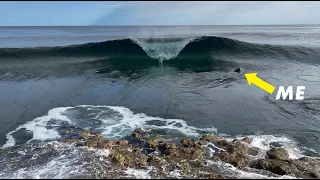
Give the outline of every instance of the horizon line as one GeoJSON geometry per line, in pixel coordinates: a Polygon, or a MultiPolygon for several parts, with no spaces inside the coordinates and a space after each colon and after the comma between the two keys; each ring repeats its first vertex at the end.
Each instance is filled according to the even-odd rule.
{"type": "Polygon", "coordinates": [[[214,24],[216,25],[49,25],[51,26],[43,25],[12,25],[8,26],[4,25],[0,25],[0,27],[105,27],[109,26],[116,27],[135,27],[152,26],[273,26],[278,25],[276,26],[285,25],[320,25],[320,24],[242,24],[236,24],[224,25],[220,25],[214,24]]]}

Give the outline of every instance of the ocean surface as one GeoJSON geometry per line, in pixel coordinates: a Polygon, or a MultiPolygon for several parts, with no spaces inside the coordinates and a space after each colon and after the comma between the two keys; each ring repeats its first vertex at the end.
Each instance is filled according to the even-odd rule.
{"type": "Polygon", "coordinates": [[[83,164],[71,164],[79,158],[80,149],[72,149],[65,147],[58,147],[60,153],[51,154],[39,160],[31,161],[39,156],[39,151],[28,146],[29,142],[54,141],[60,138],[59,127],[68,124],[80,128],[98,131],[104,136],[111,139],[119,139],[127,137],[136,127],[181,137],[196,137],[207,132],[230,138],[249,136],[253,139],[254,146],[267,150],[272,145],[282,146],[289,150],[291,157],[312,156],[320,156],[320,25],[275,25],[273,26],[127,26],[59,27],[0,27],[0,145],[3,149],[17,145],[26,146],[25,151],[21,151],[14,157],[1,155],[0,162],[7,166],[0,171],[0,178],[42,178],[84,177],[80,174],[87,174],[83,164]],[[291,101],[275,100],[278,86],[306,86],[305,97],[302,101],[295,100],[291,101]],[[254,85],[248,86],[244,73],[257,72],[259,77],[275,86],[275,92],[271,95],[254,85]],[[24,158],[27,153],[35,155],[28,158],[24,158]],[[238,68],[242,69],[240,73],[233,71],[238,68]]]}

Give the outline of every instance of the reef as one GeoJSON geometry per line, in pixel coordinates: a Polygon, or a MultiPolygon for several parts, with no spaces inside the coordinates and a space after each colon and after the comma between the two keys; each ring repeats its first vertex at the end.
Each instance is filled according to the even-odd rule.
{"type": "MultiPolygon", "coordinates": [[[[251,141],[249,137],[229,141],[222,137],[211,135],[204,135],[199,138],[184,138],[179,140],[148,133],[140,129],[136,130],[128,138],[121,140],[110,140],[103,137],[98,133],[85,130],[80,131],[70,130],[65,130],[66,137],[63,140],[64,143],[74,144],[77,146],[85,146],[100,149],[108,149],[111,153],[104,159],[110,162],[117,172],[123,172],[129,169],[134,169],[143,170],[148,173],[151,178],[191,178],[218,179],[237,178],[223,171],[217,166],[210,166],[210,163],[214,162],[222,165],[229,164],[240,170],[248,172],[248,168],[252,173],[256,170],[277,177],[285,175],[300,178],[320,178],[320,159],[308,157],[303,157],[299,159],[290,159],[287,150],[283,148],[272,148],[261,156],[257,156],[259,150],[250,146],[251,141]]],[[[115,173],[110,173],[104,178],[121,178],[115,173]]]]}

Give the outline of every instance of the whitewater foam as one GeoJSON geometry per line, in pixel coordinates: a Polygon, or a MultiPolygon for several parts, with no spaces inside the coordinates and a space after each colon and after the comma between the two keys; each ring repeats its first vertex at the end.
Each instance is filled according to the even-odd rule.
{"type": "MultiPolygon", "coordinates": [[[[217,129],[213,127],[211,128],[199,128],[188,125],[185,120],[177,119],[164,119],[164,118],[148,116],[143,113],[135,113],[126,107],[118,106],[103,106],[81,105],[73,107],[60,107],[49,110],[47,114],[21,125],[6,135],[8,141],[1,147],[4,148],[16,145],[13,134],[21,129],[26,129],[26,131],[33,134],[33,138],[26,142],[28,143],[34,140],[41,140],[39,141],[53,140],[61,137],[58,128],[65,124],[72,125],[79,128],[97,131],[103,136],[110,139],[119,139],[129,135],[133,131],[138,128],[140,128],[146,131],[159,130],[167,131],[165,133],[181,133],[181,135],[193,137],[197,137],[204,133],[216,133],[217,129]]],[[[289,158],[296,159],[303,157],[303,151],[298,146],[295,141],[283,135],[278,136],[274,135],[257,135],[250,135],[251,142],[249,146],[258,149],[259,153],[256,157],[261,158],[265,157],[266,152],[275,144],[288,150],[289,158]]],[[[224,150],[217,147],[211,143],[205,145],[207,149],[207,155],[210,156],[215,152],[224,150]]],[[[241,139],[245,136],[237,136],[236,139],[241,139]]],[[[234,138],[225,138],[232,142],[234,138]]],[[[108,152],[100,152],[103,154],[108,155],[108,152]]]]}
{"type": "Polygon", "coordinates": [[[62,114],[68,109],[72,107],[59,107],[61,108],[56,108],[49,110],[49,112],[44,116],[39,117],[22,125],[19,126],[14,130],[6,134],[7,142],[1,147],[5,148],[7,147],[14,146],[15,144],[15,140],[12,134],[20,130],[20,129],[24,129],[28,132],[32,132],[33,134],[33,138],[29,140],[29,142],[33,140],[42,140],[42,141],[50,139],[55,139],[60,137],[58,131],[53,128],[49,129],[48,124],[49,122],[54,120],[58,120],[58,123],[51,125],[54,126],[59,126],[60,123],[65,122],[70,123],[70,120],[65,116],[62,114]]]}
{"type": "MultiPolygon", "coordinates": [[[[266,151],[270,150],[272,148],[272,144],[275,143],[279,146],[284,148],[288,151],[289,157],[290,158],[294,159],[298,159],[304,156],[302,151],[298,148],[298,146],[296,142],[290,138],[283,135],[250,135],[246,137],[250,137],[251,141],[249,146],[260,150],[260,152],[258,156],[260,158],[265,156],[266,151]]],[[[236,139],[241,139],[245,137],[246,136],[237,136],[236,139]]],[[[229,140],[234,140],[230,138],[229,138],[229,140]]]]}
{"type": "Polygon", "coordinates": [[[153,41],[150,41],[150,39],[144,39],[130,38],[133,42],[139,45],[147,54],[151,58],[160,60],[161,63],[162,61],[172,59],[178,56],[179,54],[184,48],[188,44],[198,38],[196,37],[189,37],[191,38],[186,38],[176,39],[169,42],[166,40],[159,38],[155,39],[154,37],[153,41]],[[164,44],[163,41],[167,41],[164,44]]]}
{"type": "Polygon", "coordinates": [[[126,169],[124,172],[130,176],[132,176],[138,179],[151,179],[150,175],[149,174],[150,170],[151,171],[152,167],[151,165],[150,167],[148,167],[149,170],[143,170],[131,168],[126,169]]]}
{"type": "MultiPolygon", "coordinates": [[[[25,156],[18,156],[14,158],[10,158],[10,153],[6,154],[9,158],[0,159],[0,163],[4,165],[0,170],[0,178],[24,179],[29,178],[35,179],[42,178],[54,179],[67,178],[75,178],[79,177],[86,178],[100,178],[104,177],[105,171],[110,166],[108,161],[103,158],[110,153],[108,149],[102,150],[84,147],[77,147],[73,145],[53,141],[48,143],[28,146],[25,146],[24,153],[25,156]]],[[[17,153],[21,154],[19,150],[17,153]]]]}
{"type": "Polygon", "coordinates": [[[4,148],[15,145],[15,140],[12,134],[24,128],[29,132],[33,134],[33,138],[28,141],[27,143],[33,140],[39,140],[43,141],[56,139],[61,137],[59,133],[58,128],[65,123],[84,129],[88,129],[98,131],[101,135],[110,139],[118,139],[127,136],[134,130],[138,128],[141,128],[147,131],[150,131],[154,129],[167,130],[171,132],[178,132],[187,136],[197,136],[201,133],[207,132],[216,133],[216,128],[198,128],[188,125],[184,120],[178,119],[166,119],[158,117],[152,117],[142,113],[138,113],[136,114],[127,108],[119,106],[102,106],[81,105],[73,107],[60,107],[49,110],[48,114],[37,118],[22,125],[7,134],[7,142],[1,147],[4,148]]]}

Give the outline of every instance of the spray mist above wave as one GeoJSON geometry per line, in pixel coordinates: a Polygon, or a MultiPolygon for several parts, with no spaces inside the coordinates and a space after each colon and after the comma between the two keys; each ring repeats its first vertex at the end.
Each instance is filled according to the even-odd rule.
{"type": "Polygon", "coordinates": [[[196,37],[192,37],[190,38],[182,38],[184,39],[179,38],[173,39],[175,38],[168,39],[162,38],[142,39],[136,39],[132,38],[132,41],[136,43],[146,52],[148,56],[154,59],[160,60],[161,62],[165,60],[168,60],[176,58],[185,46],[196,39],[198,39],[196,37]]]}

